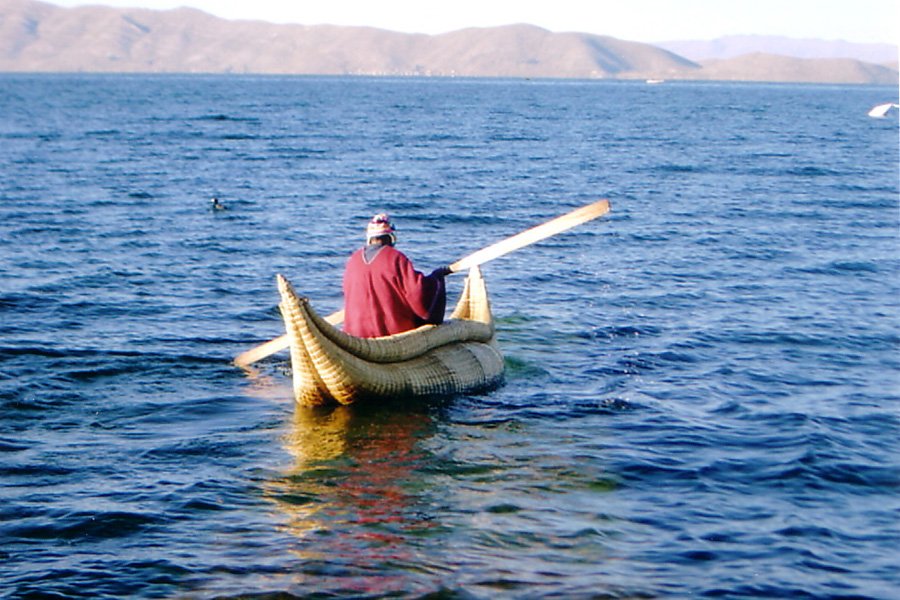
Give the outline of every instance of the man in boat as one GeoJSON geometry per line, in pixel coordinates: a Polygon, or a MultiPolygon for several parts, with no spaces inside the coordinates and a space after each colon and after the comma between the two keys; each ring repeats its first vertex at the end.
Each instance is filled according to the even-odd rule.
{"type": "Polygon", "coordinates": [[[414,269],[412,262],[401,252],[395,248],[396,231],[387,214],[382,213],[374,216],[367,226],[366,245],[353,253],[347,262],[343,280],[344,304],[344,332],[359,337],[378,337],[404,332],[426,324],[440,324],[443,320],[446,302],[445,276],[452,272],[448,267],[440,267],[427,276],[414,269]]]}

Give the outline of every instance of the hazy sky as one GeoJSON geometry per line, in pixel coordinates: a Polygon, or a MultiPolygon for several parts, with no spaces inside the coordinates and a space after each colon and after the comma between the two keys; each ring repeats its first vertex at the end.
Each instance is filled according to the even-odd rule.
{"type": "Polygon", "coordinates": [[[633,41],[652,42],[693,39],[704,40],[735,34],[781,35],[798,38],[814,38],[869,43],[897,43],[900,36],[900,4],[895,0],[441,0],[437,2],[426,0],[47,0],[54,5],[71,6],[88,4],[166,9],[187,5],[227,19],[257,19],[279,23],[365,25],[397,31],[436,34],[472,26],[485,27],[516,23],[530,23],[554,31],[576,31],[612,36],[633,41]]]}

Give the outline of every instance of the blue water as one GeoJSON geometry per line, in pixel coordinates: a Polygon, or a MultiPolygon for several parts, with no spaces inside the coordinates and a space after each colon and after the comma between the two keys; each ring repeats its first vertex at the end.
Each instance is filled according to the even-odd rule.
{"type": "Polygon", "coordinates": [[[891,87],[545,81],[163,76],[2,75],[0,87],[0,594],[4,598],[420,597],[439,598],[900,598],[900,235],[897,120],[867,118],[870,106],[897,98],[891,87]],[[325,314],[339,308],[341,271],[372,213],[387,209],[399,224],[400,247],[425,271],[604,196],[614,204],[609,216],[484,266],[507,366],[506,385],[485,395],[314,412],[293,407],[287,355],[275,355],[247,373],[230,365],[232,356],[281,333],[274,276],[281,271],[325,314]],[[215,195],[229,210],[209,211],[215,195]]]}

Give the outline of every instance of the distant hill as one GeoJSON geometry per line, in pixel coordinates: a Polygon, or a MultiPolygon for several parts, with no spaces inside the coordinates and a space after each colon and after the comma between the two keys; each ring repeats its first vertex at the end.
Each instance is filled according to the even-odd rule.
{"type": "Polygon", "coordinates": [[[742,55],[760,53],[807,59],[832,58],[848,58],[878,64],[894,64],[898,62],[898,46],[890,44],[868,44],[854,43],[838,40],[797,39],[777,36],[744,35],[746,36],[727,36],[708,41],[667,41],[654,44],[694,61],[735,58],[742,55]]]}
{"type": "Polygon", "coordinates": [[[856,83],[897,83],[897,70],[854,61],[837,64],[781,57],[759,56],[752,59],[699,63],[652,45],[585,33],[555,33],[530,25],[464,29],[440,35],[408,34],[363,27],[281,25],[255,21],[229,21],[189,8],[161,11],[90,6],[64,8],[35,0],[0,0],[0,72],[234,73],[567,78],[629,79],[706,79],[856,83]]]}
{"type": "Polygon", "coordinates": [[[739,56],[731,59],[702,61],[704,78],[714,80],[817,83],[829,81],[840,82],[849,82],[898,83],[898,69],[852,59],[842,58],[801,59],[762,53],[754,53],[739,56]]]}
{"type": "Polygon", "coordinates": [[[643,73],[672,73],[701,68],[690,61],[650,45],[579,33],[555,34],[533,26],[519,25],[486,29],[467,29],[436,36],[400,33],[361,27],[278,25],[255,21],[227,21],[193,9],[158,11],[91,6],[64,8],[33,0],[0,0],[0,71],[201,72],[540,77],[641,77],[643,73]]]}

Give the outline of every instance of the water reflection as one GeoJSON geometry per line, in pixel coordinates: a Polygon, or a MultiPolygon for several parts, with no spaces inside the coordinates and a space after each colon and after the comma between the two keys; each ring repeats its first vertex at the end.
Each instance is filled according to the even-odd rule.
{"type": "Polygon", "coordinates": [[[283,363],[281,367],[277,370],[259,368],[255,365],[247,365],[239,367],[243,373],[247,385],[244,392],[253,397],[280,403],[292,401],[293,395],[286,363],[283,363]]]}
{"type": "Polygon", "coordinates": [[[416,409],[372,408],[353,406],[343,406],[327,410],[297,407],[289,431],[284,438],[285,447],[295,460],[283,477],[270,483],[269,496],[286,516],[286,529],[297,541],[291,550],[301,561],[302,576],[314,575],[320,590],[330,582],[340,588],[377,594],[411,589],[410,569],[421,573],[428,570],[417,550],[419,541],[434,535],[440,527],[433,521],[426,469],[430,461],[422,442],[434,435],[435,425],[428,407],[416,409]]]}

